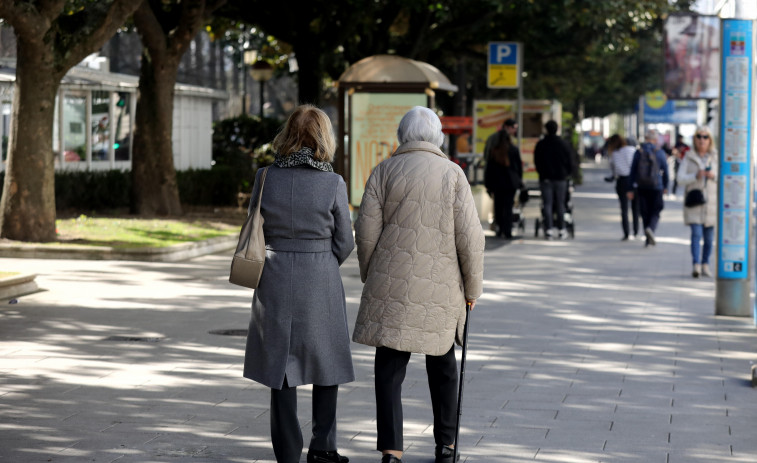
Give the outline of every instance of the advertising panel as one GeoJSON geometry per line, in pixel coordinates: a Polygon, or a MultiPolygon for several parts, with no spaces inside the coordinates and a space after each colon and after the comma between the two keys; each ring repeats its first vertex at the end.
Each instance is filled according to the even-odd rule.
{"type": "Polygon", "coordinates": [[[753,68],[750,64],[753,60],[753,45],[751,40],[753,24],[751,20],[729,20],[723,20],[723,45],[722,82],[723,106],[721,115],[719,152],[721,153],[719,175],[719,207],[721,212],[718,229],[718,279],[748,279],[748,274],[750,215],[750,156],[752,116],[749,110],[753,96],[751,87],[753,68]]]}
{"type": "Polygon", "coordinates": [[[414,106],[427,106],[428,98],[425,93],[354,93],[350,99],[351,104],[352,122],[349,141],[350,145],[350,203],[357,208],[361,202],[365,185],[374,167],[393,153],[398,146],[397,131],[401,118],[414,106]]]}
{"type": "Polygon", "coordinates": [[[720,18],[713,16],[702,16],[694,14],[670,15],[666,20],[664,28],[664,46],[665,58],[664,90],[669,99],[706,99],[719,97],[720,63],[720,18]]]}

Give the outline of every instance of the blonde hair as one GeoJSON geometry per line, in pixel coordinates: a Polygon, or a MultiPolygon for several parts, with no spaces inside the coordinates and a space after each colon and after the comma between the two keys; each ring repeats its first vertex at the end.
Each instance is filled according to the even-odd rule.
{"type": "MultiPolygon", "coordinates": [[[[709,145],[706,153],[713,154],[713,155],[717,153],[713,136],[711,131],[709,127],[705,125],[697,127],[695,131],[693,138],[695,138],[697,134],[701,133],[709,135],[708,141],[709,145]]],[[[696,146],[695,144],[692,151],[696,153],[696,146]]]]}
{"type": "Polygon", "coordinates": [[[330,119],[323,111],[312,105],[307,104],[298,106],[290,116],[281,131],[273,140],[273,150],[281,156],[286,157],[304,147],[311,148],[314,152],[313,159],[319,161],[332,162],[336,148],[336,143],[330,119]]]}

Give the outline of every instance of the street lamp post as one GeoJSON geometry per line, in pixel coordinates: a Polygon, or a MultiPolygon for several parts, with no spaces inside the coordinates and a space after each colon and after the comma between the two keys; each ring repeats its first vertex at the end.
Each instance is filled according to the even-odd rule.
{"type": "Polygon", "coordinates": [[[242,110],[242,114],[247,116],[247,108],[248,90],[247,92],[248,71],[251,65],[256,62],[257,56],[257,50],[246,50],[243,54],[243,71],[242,75],[243,81],[243,89],[242,110]]]}
{"type": "Polygon", "coordinates": [[[250,68],[250,74],[255,81],[259,82],[260,96],[260,119],[264,117],[264,84],[273,77],[273,67],[268,62],[261,59],[255,62],[250,68]]]}

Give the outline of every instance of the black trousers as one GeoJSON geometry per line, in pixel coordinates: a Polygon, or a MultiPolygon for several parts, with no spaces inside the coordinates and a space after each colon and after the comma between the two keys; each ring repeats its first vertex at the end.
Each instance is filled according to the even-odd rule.
{"type": "MultiPolygon", "coordinates": [[[[375,387],[377,411],[377,449],[381,451],[386,450],[403,450],[403,419],[401,393],[407,366],[411,353],[380,346],[376,351],[375,362],[375,387]]],[[[458,377],[453,345],[449,352],[441,356],[426,356],[426,366],[434,419],[433,433],[436,444],[450,445],[454,444],[456,424],[458,377]]]]}
{"type": "MultiPolygon", "coordinates": [[[[278,463],[299,463],[303,447],[303,438],[297,415],[297,396],[296,387],[289,387],[285,379],[282,390],[271,389],[271,436],[274,452],[278,463]]],[[[313,385],[312,402],[312,436],[309,449],[332,451],[337,450],[336,443],[336,412],[338,385],[330,386],[323,386],[313,385]]]]}
{"type": "Polygon", "coordinates": [[[664,208],[663,194],[662,190],[648,189],[639,188],[636,195],[639,199],[640,209],[643,225],[645,228],[649,228],[653,231],[656,231],[661,212],[664,208]]]}
{"type": "Polygon", "coordinates": [[[616,185],[616,192],[618,196],[620,204],[621,212],[622,227],[625,237],[629,237],[630,229],[628,215],[630,205],[632,214],[633,232],[634,235],[638,235],[639,229],[639,218],[640,214],[639,209],[639,199],[638,195],[634,195],[634,199],[629,201],[627,195],[628,191],[634,191],[631,185],[629,176],[623,176],[617,178],[616,185]]]}
{"type": "Polygon", "coordinates": [[[516,190],[512,189],[502,189],[494,191],[494,219],[498,227],[498,234],[507,238],[512,238],[512,232],[513,216],[512,211],[514,203],[514,198],[516,190]]]}

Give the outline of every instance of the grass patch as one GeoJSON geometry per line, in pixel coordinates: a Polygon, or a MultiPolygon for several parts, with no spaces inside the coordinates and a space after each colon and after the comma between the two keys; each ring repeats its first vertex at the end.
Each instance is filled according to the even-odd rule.
{"type": "Polygon", "coordinates": [[[0,271],[0,279],[11,277],[20,274],[17,272],[4,272],[0,271]]]}
{"type": "Polygon", "coordinates": [[[184,243],[204,240],[216,237],[233,235],[238,234],[242,222],[235,225],[210,219],[185,220],[173,219],[104,218],[93,218],[82,215],[73,219],[60,219],[55,222],[58,235],[58,242],[48,244],[69,244],[99,246],[107,246],[117,248],[163,247],[184,243]]]}

